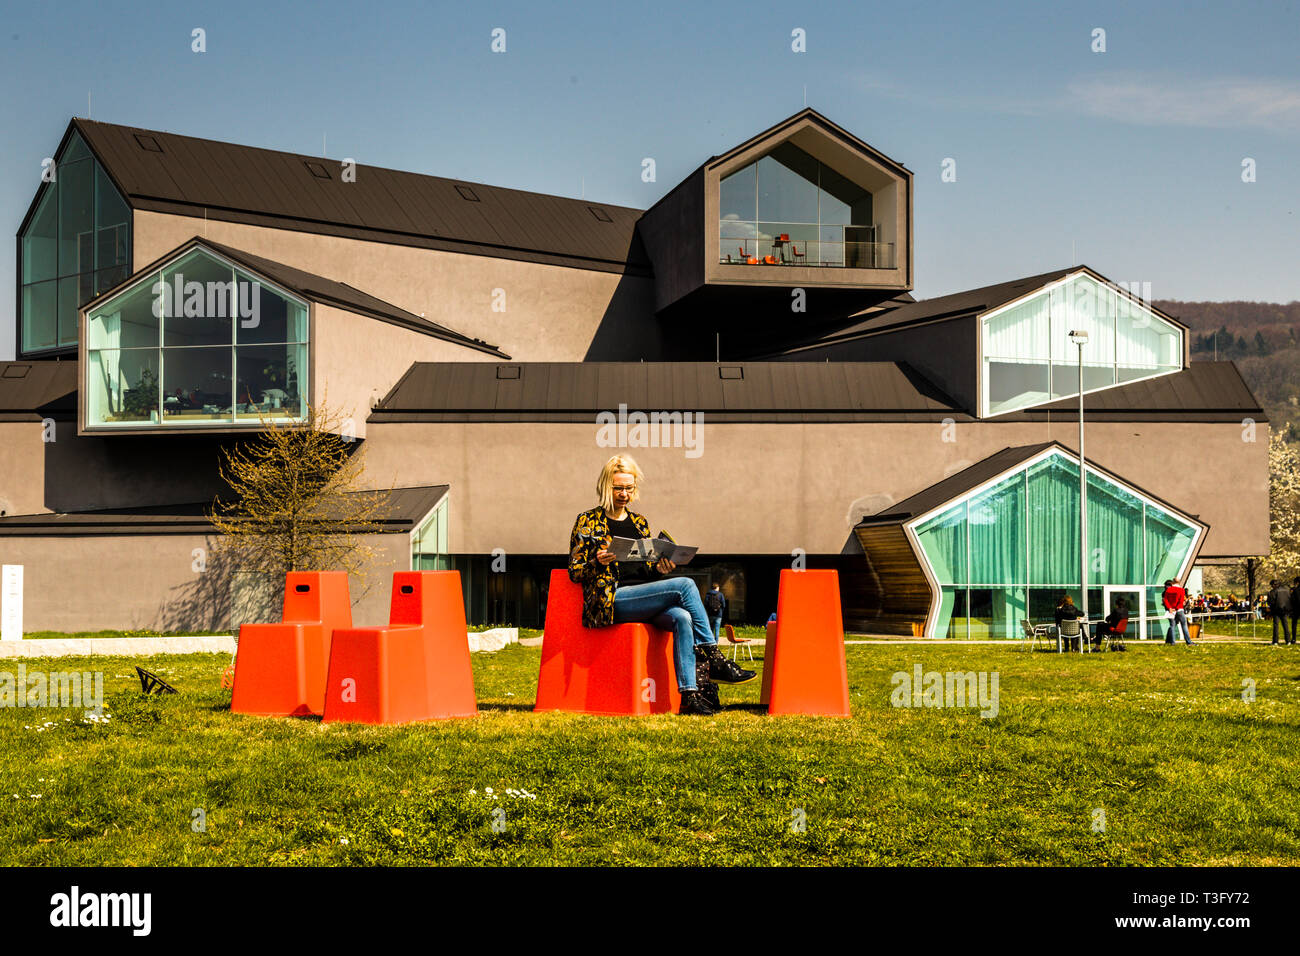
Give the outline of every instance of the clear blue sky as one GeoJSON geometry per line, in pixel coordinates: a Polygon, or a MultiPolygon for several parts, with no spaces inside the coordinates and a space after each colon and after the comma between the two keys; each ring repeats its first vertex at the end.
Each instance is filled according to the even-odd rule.
{"type": "Polygon", "coordinates": [[[800,109],[806,102],[915,172],[916,295],[922,298],[1083,262],[1120,282],[1150,282],[1154,298],[1300,300],[1300,7],[1295,3],[815,3],[761,2],[365,3],[361,2],[9,3],[0,32],[0,82],[8,92],[0,111],[0,214],[7,236],[0,260],[0,358],[13,356],[14,236],[37,186],[41,166],[73,115],[100,120],[304,153],[354,157],[358,162],[565,195],[646,208],[701,162],[800,109]],[[657,183],[641,182],[642,157],[657,160],[657,183]],[[206,29],[207,53],[191,52],[191,30],[206,29]],[[807,53],[791,52],[791,30],[806,30],[807,53]],[[491,53],[491,30],[506,30],[506,53],[491,53]],[[957,182],[941,183],[941,163],[956,160],[957,182]],[[1256,160],[1257,182],[1242,183],[1242,160],[1256,160]],[[1106,52],[1092,52],[1095,28],[1105,29],[1106,52]]]}

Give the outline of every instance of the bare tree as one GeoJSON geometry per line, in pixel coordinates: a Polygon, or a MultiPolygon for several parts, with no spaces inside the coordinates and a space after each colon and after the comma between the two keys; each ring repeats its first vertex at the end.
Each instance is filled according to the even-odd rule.
{"type": "Polygon", "coordinates": [[[209,518],[222,539],[220,548],[234,570],[262,572],[282,582],[288,571],[344,570],[364,581],[367,569],[376,556],[375,550],[361,541],[362,536],[382,531],[379,520],[389,503],[391,490],[363,491],[365,467],[360,444],[346,433],[343,415],[324,404],[307,407],[304,419],[287,423],[262,418],[263,429],[253,441],[223,451],[219,474],[230,489],[229,498],[216,497],[209,518]]]}

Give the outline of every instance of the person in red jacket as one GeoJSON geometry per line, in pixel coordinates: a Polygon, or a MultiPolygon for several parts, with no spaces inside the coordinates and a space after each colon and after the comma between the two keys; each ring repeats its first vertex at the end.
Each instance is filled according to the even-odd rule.
{"type": "Polygon", "coordinates": [[[1186,595],[1178,579],[1172,579],[1165,582],[1165,590],[1163,594],[1163,605],[1170,614],[1167,636],[1165,643],[1172,645],[1176,643],[1177,629],[1180,625],[1186,645],[1192,645],[1185,612],[1186,600],[1186,595]]]}

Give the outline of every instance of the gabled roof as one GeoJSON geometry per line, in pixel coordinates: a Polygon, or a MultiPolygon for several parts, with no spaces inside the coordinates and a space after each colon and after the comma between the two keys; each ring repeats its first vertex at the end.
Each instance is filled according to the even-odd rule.
{"type": "Polygon", "coordinates": [[[942,392],[902,363],[710,363],[570,362],[510,364],[453,362],[414,364],[370,414],[370,423],[421,421],[594,421],[599,412],[617,413],[620,405],[646,412],[669,410],[703,412],[708,422],[937,421],[947,417],[970,421],[942,392]]]}
{"type": "Polygon", "coordinates": [[[736,155],[750,149],[764,140],[778,136],[788,128],[807,120],[822,128],[828,135],[844,141],[901,177],[909,177],[911,174],[902,163],[892,159],[835,123],[813,108],[807,107],[721,154],[709,158],[703,165],[710,166],[723,162],[736,155]]]}
{"type": "MultiPolygon", "coordinates": [[[[58,535],[88,536],[133,534],[137,535],[210,534],[214,529],[207,516],[212,507],[212,501],[79,512],[0,516],[0,536],[31,537],[58,535]]],[[[436,485],[392,489],[385,511],[376,520],[380,533],[411,532],[426,517],[448,492],[449,485],[436,485]]]]}
{"type": "Polygon", "coordinates": [[[358,164],[354,182],[343,182],[341,161],[76,118],[71,122],[133,208],[458,252],[612,272],[647,271],[649,267],[633,235],[641,210],[358,164]]]}
{"type": "MultiPolygon", "coordinates": [[[[796,354],[800,350],[818,348],[897,329],[966,316],[973,316],[994,310],[1028,295],[1045,286],[1077,273],[1083,273],[1104,284],[1114,286],[1109,280],[1086,265],[1077,265],[1040,274],[900,305],[887,311],[867,310],[860,321],[845,326],[833,332],[797,341],[774,355],[796,354]]],[[[1179,328],[1186,330],[1186,325],[1148,302],[1142,302],[1144,306],[1179,328]]]]}
{"type": "Polygon", "coordinates": [[[790,354],[806,348],[818,348],[880,332],[919,324],[981,313],[1002,306],[1085,267],[1070,267],[1032,276],[900,305],[883,311],[870,309],[861,320],[819,337],[802,340],[775,354],[790,354]]]}
{"type": "Polygon", "coordinates": [[[503,358],[510,358],[495,346],[465,335],[416,315],[346,284],[311,273],[204,238],[194,236],[93,299],[84,306],[87,311],[116,295],[163,265],[195,247],[207,248],[277,285],[306,299],[338,307],[503,358]]]}
{"type": "Polygon", "coordinates": [[[64,417],[75,414],[77,405],[78,363],[74,360],[0,361],[0,421],[38,421],[46,417],[64,417]]]}
{"type": "MultiPolygon", "coordinates": [[[[876,514],[863,517],[855,527],[888,524],[901,524],[940,508],[1006,473],[1015,471],[1017,467],[1051,448],[1059,449],[1077,464],[1078,452],[1057,440],[1006,448],[938,482],[876,514]]],[[[1087,470],[1140,493],[1155,502],[1170,513],[1207,528],[1199,519],[1106,469],[1089,458],[1087,462],[1087,470]]]]}

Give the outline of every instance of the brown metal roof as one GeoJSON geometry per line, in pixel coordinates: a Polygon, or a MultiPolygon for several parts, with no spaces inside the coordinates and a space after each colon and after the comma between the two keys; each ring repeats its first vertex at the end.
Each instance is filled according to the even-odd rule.
{"type": "Polygon", "coordinates": [[[938,420],[946,416],[970,421],[942,392],[901,362],[826,363],[772,362],[754,363],[511,363],[415,363],[370,415],[369,422],[436,421],[592,421],[600,411],[618,412],[620,403],[639,411],[702,411],[714,422],[774,422],[938,420]]]}
{"type": "Polygon", "coordinates": [[[612,272],[649,272],[649,265],[634,232],[642,210],[370,166],[356,166],[355,182],[343,182],[341,161],[75,118],[72,122],[134,208],[468,253],[612,272]],[[135,135],[150,136],[161,148],[161,153],[143,147],[135,135]],[[603,222],[593,209],[609,219],[603,222]]]}
{"type": "Polygon", "coordinates": [[[224,256],[304,298],[332,305],[503,358],[510,357],[494,346],[423,318],[346,284],[311,273],[204,238],[195,236],[165,254],[90,301],[83,308],[90,309],[124,289],[193,246],[204,246],[224,256]]]}
{"type": "Polygon", "coordinates": [[[76,413],[78,380],[77,372],[78,364],[75,360],[45,360],[0,362],[0,421],[40,420],[45,417],[64,417],[76,413]]]}
{"type": "MultiPolygon", "coordinates": [[[[207,517],[213,502],[202,502],[83,512],[0,516],[0,536],[31,537],[58,535],[84,536],[105,535],[157,535],[210,534],[214,530],[207,517]]],[[[389,493],[388,509],[376,520],[381,533],[411,532],[426,517],[448,491],[448,484],[394,489],[389,493]]]]}
{"type": "MultiPolygon", "coordinates": [[[[1085,420],[1158,420],[1239,421],[1247,416],[1257,422],[1268,422],[1266,415],[1233,361],[1197,361],[1178,372],[1093,392],[1084,396],[1085,420]]],[[[1041,420],[1051,415],[1078,416],[1078,397],[1073,397],[1014,413],[994,417],[995,421],[1041,420]]]]}

